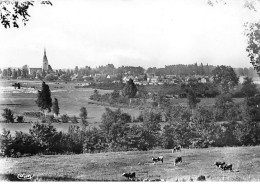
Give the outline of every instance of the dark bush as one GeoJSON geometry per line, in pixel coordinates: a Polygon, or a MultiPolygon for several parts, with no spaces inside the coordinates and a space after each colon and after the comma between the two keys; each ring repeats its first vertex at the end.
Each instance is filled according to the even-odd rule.
{"type": "Polygon", "coordinates": [[[25,116],[39,118],[43,117],[45,115],[41,112],[24,112],[23,115],[25,116]]]}
{"type": "Polygon", "coordinates": [[[65,114],[64,113],[61,117],[62,124],[63,123],[68,123],[70,118],[68,118],[70,117],[65,114]]]}
{"type": "Polygon", "coordinates": [[[10,156],[12,155],[13,151],[12,145],[13,139],[11,135],[9,130],[7,130],[3,129],[3,131],[1,135],[0,136],[0,153],[1,151],[0,155],[3,156],[11,157],[10,156]]]}
{"type": "Polygon", "coordinates": [[[14,123],[14,119],[12,110],[11,110],[7,108],[3,109],[2,117],[4,118],[6,123],[14,123]]]}
{"type": "Polygon", "coordinates": [[[16,119],[18,123],[23,123],[24,121],[24,116],[17,116],[16,119]]]}

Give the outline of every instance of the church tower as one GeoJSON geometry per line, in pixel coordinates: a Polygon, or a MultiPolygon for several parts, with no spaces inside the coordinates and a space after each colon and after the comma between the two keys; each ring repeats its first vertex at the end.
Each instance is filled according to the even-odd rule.
{"type": "Polygon", "coordinates": [[[48,60],[46,54],[46,50],[44,49],[43,63],[43,70],[48,71],[48,60]]]}

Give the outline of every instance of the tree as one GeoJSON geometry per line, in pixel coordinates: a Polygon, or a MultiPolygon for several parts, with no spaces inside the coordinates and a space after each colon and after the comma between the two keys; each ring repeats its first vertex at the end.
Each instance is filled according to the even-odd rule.
{"type": "Polygon", "coordinates": [[[227,119],[228,115],[229,108],[230,110],[234,105],[234,104],[231,94],[222,94],[220,95],[216,98],[214,108],[215,106],[215,119],[218,121],[222,121],[227,119]]]}
{"type": "Polygon", "coordinates": [[[7,69],[3,69],[2,77],[3,75],[3,77],[7,77],[8,76],[8,72],[7,69]]]}
{"type": "Polygon", "coordinates": [[[260,122],[260,115],[259,117],[260,111],[260,95],[254,95],[256,96],[249,97],[245,99],[244,104],[244,111],[243,116],[244,114],[243,121],[250,122],[260,122]]]}
{"type": "Polygon", "coordinates": [[[79,116],[80,116],[81,119],[87,119],[87,112],[86,107],[81,107],[79,116]]]}
{"type": "Polygon", "coordinates": [[[223,93],[227,93],[232,89],[238,84],[238,80],[239,80],[234,70],[231,66],[227,66],[221,65],[222,66],[217,66],[212,72],[213,77],[214,81],[214,83],[219,84],[221,86],[222,90],[223,93]]]}
{"type": "Polygon", "coordinates": [[[137,91],[137,87],[131,78],[130,80],[129,78],[129,80],[124,87],[122,91],[123,96],[127,96],[130,100],[130,104],[131,102],[131,98],[134,98],[136,95],[137,91]]]}
{"type": "Polygon", "coordinates": [[[10,109],[6,108],[4,109],[3,110],[2,117],[4,118],[6,123],[10,123],[8,122],[14,123],[14,120],[13,113],[10,109]]]}
{"type": "MultiPolygon", "coordinates": [[[[30,14],[29,16],[28,10],[30,7],[34,5],[35,1],[29,0],[24,0],[22,1],[0,1],[0,7],[1,15],[0,20],[2,25],[6,28],[14,27],[19,28],[19,26],[21,23],[25,25],[26,25],[29,20],[30,14]]],[[[41,1],[41,4],[50,5],[52,5],[53,4],[49,1],[41,1]]]]}
{"type": "Polygon", "coordinates": [[[21,69],[18,69],[17,72],[17,77],[21,77],[22,73],[21,69]]]}
{"type": "Polygon", "coordinates": [[[27,65],[23,65],[25,66],[22,66],[22,75],[20,75],[24,78],[26,78],[28,76],[29,72],[28,66],[27,65]]]}
{"type": "Polygon", "coordinates": [[[194,110],[196,107],[198,102],[199,103],[200,101],[201,100],[196,97],[196,94],[193,89],[188,89],[187,94],[188,104],[190,108],[190,109],[194,110]]]}
{"type": "Polygon", "coordinates": [[[254,84],[252,79],[248,77],[246,77],[242,85],[243,85],[241,89],[241,92],[247,97],[251,97],[258,93],[257,87],[256,84],[254,84]]]}
{"type": "Polygon", "coordinates": [[[260,20],[259,22],[253,23],[246,23],[245,26],[245,35],[247,36],[248,40],[248,44],[246,50],[248,53],[248,57],[250,58],[250,62],[258,73],[260,76],[260,20]]]}
{"type": "Polygon", "coordinates": [[[77,65],[74,70],[74,74],[78,74],[79,70],[77,65]]]}
{"type": "Polygon", "coordinates": [[[54,101],[52,107],[54,115],[58,116],[59,114],[59,110],[58,99],[56,98],[54,98],[54,101]]]}
{"type": "Polygon", "coordinates": [[[54,81],[58,79],[57,76],[51,73],[52,74],[47,74],[45,77],[46,80],[49,81],[54,81]]]}
{"type": "Polygon", "coordinates": [[[12,79],[17,79],[17,71],[14,69],[13,68],[12,75],[12,79]]]}
{"type": "Polygon", "coordinates": [[[51,94],[49,87],[45,82],[42,82],[42,86],[41,90],[38,91],[38,93],[36,103],[41,110],[43,111],[47,109],[49,113],[50,112],[51,112],[52,103],[51,94]]]}

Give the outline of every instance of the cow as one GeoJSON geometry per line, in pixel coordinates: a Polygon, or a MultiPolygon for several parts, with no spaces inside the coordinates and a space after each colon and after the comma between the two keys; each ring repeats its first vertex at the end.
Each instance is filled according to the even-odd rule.
{"type": "Polygon", "coordinates": [[[224,166],[226,164],[223,160],[223,162],[215,162],[214,165],[215,165],[219,168],[223,168],[221,167],[224,166]]]}
{"type": "Polygon", "coordinates": [[[136,178],[135,174],[136,176],[135,172],[131,173],[130,172],[128,173],[123,173],[122,176],[126,177],[128,179],[135,179],[136,178]]]}
{"type": "Polygon", "coordinates": [[[174,166],[178,163],[182,163],[182,157],[177,157],[174,162],[174,166]]]}
{"type": "Polygon", "coordinates": [[[163,156],[160,156],[156,158],[152,157],[152,162],[153,160],[154,164],[160,161],[163,163],[163,156]]]}
{"type": "Polygon", "coordinates": [[[229,170],[232,171],[232,164],[225,164],[220,168],[225,171],[225,170],[229,170]]]}
{"type": "Polygon", "coordinates": [[[176,151],[180,151],[181,153],[181,145],[177,145],[179,146],[175,146],[172,151],[172,153],[176,151]]]}

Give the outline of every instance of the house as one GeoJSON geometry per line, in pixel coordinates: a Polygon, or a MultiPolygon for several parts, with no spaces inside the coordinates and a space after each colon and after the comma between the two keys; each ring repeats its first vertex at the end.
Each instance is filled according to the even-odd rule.
{"type": "Polygon", "coordinates": [[[159,79],[159,76],[155,76],[151,78],[150,81],[152,83],[158,83],[159,79]]]}

